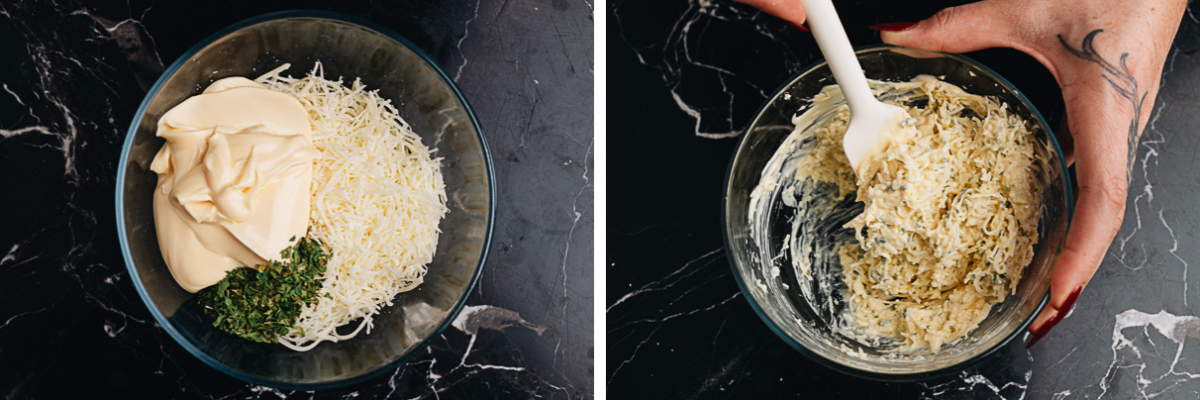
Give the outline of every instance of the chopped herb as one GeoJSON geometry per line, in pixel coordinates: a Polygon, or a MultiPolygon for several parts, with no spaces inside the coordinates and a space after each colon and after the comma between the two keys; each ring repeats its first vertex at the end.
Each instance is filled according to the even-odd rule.
{"type": "Polygon", "coordinates": [[[281,252],[282,261],[271,261],[260,269],[248,268],[238,268],[227,272],[227,276],[216,285],[200,290],[198,300],[206,315],[214,318],[213,326],[246,339],[258,342],[272,343],[294,325],[304,306],[315,302],[322,284],[328,258],[318,241],[300,237],[298,242],[281,252]]]}

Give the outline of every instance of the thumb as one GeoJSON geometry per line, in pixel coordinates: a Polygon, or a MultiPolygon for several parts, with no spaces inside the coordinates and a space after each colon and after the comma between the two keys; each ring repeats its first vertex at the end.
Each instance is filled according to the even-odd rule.
{"type": "MultiPolygon", "coordinates": [[[[1076,206],[1064,246],[1052,272],[1050,302],[1029,328],[1032,335],[1027,346],[1032,346],[1069,313],[1080,293],[1100,267],[1107,251],[1122,224],[1126,208],[1128,182],[1127,167],[1129,158],[1128,133],[1130,129],[1129,115],[1140,118],[1121,97],[1105,93],[1105,83],[1083,84],[1064,88],[1064,98],[1073,99],[1067,106],[1070,117],[1070,128],[1075,137],[1075,159],[1079,188],[1076,206]]],[[[1132,135],[1136,135],[1139,120],[1135,118],[1132,135]]]]}
{"type": "Polygon", "coordinates": [[[881,31],[882,41],[889,44],[924,50],[957,53],[974,51],[994,47],[1009,47],[1011,34],[1010,23],[1012,13],[1011,9],[996,1],[983,1],[975,3],[943,9],[931,17],[915,24],[907,23],[891,23],[875,25],[870,28],[881,31]]]}

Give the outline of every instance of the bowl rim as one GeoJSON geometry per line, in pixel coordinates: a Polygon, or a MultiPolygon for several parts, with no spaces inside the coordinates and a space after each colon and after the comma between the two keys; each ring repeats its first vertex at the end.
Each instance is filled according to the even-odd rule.
{"type": "Polygon", "coordinates": [[[419,47],[395,31],[366,19],[336,12],[317,10],[290,10],[263,14],[242,20],[213,33],[185,51],[165,70],[149,90],[131,121],[120,156],[115,189],[115,204],[118,237],[125,263],[139,296],[161,327],[189,353],[215,369],[233,377],[252,384],[292,390],[307,390],[336,388],[364,381],[400,367],[427,346],[450,326],[465,305],[478,282],[487,260],[493,235],[496,215],[496,178],[490,149],[481,125],[472,107],[454,80],[450,78],[442,67],[419,47]],[[401,357],[385,365],[357,376],[331,381],[316,383],[284,382],[239,371],[213,358],[188,341],[167,319],[150,300],[134,265],[129,248],[124,218],[124,192],[127,160],[140,123],[151,101],[168,79],[197,53],[219,39],[247,27],[270,21],[293,18],[326,19],[357,26],[384,35],[410,50],[433,69],[448,86],[461,103],[473,126],[481,146],[489,188],[488,214],[481,256],[463,295],[433,332],[401,357]]]}
{"type": "MultiPolygon", "coordinates": [[[[977,363],[1002,349],[1028,328],[1048,303],[1050,296],[1049,286],[1035,310],[1018,328],[991,348],[961,362],[939,369],[925,372],[892,374],[861,370],[824,357],[808,349],[788,336],[766,313],[750,293],[749,288],[738,269],[738,257],[727,257],[737,285],[753,310],[769,329],[795,350],[819,364],[848,375],[882,382],[908,382],[949,376],[977,363]]],[[[964,55],[915,49],[883,44],[855,47],[855,53],[860,54],[897,49],[931,53],[955,59],[979,68],[992,76],[1006,89],[1010,91],[1032,110],[1037,122],[1045,131],[1058,157],[1066,190],[1067,214],[1064,234],[1069,231],[1074,212],[1074,202],[1071,178],[1060,146],[1052,130],[1040,112],[1024,94],[1005,78],[990,68],[964,55]]],[[[791,76],[780,85],[754,113],[731,157],[726,172],[720,212],[720,219],[725,248],[730,250],[732,241],[728,223],[728,212],[732,174],[739,156],[747,141],[752,124],[760,119],[771,101],[779,96],[799,78],[815,69],[828,64],[824,58],[810,64],[791,76]]],[[[1055,255],[1055,265],[1059,257],[1055,255]]]]}

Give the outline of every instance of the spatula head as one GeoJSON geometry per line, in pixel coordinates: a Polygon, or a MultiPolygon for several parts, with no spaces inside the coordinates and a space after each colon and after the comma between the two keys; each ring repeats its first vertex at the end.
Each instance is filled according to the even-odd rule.
{"type": "Polygon", "coordinates": [[[883,153],[905,127],[905,122],[910,116],[903,108],[882,103],[874,103],[871,108],[863,111],[852,109],[851,116],[843,142],[843,146],[851,166],[855,171],[860,180],[866,179],[868,171],[867,161],[876,155],[883,153]]]}

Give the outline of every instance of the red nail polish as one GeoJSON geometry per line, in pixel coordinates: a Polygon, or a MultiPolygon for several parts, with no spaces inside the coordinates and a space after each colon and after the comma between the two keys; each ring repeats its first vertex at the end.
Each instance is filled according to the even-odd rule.
{"type": "Polygon", "coordinates": [[[800,24],[792,23],[794,22],[789,22],[789,24],[798,29],[805,32],[810,32],[810,30],[804,26],[800,24]]]}
{"type": "Polygon", "coordinates": [[[1082,290],[1082,285],[1071,292],[1068,297],[1064,302],[1061,308],[1056,310],[1056,314],[1034,333],[1026,348],[1030,348],[1034,345],[1042,338],[1058,323],[1069,314],[1082,290]]]}
{"type": "Polygon", "coordinates": [[[910,29],[916,25],[915,23],[911,22],[891,22],[889,23],[883,23],[870,26],[869,29],[882,31],[897,32],[904,31],[910,29]]]}

